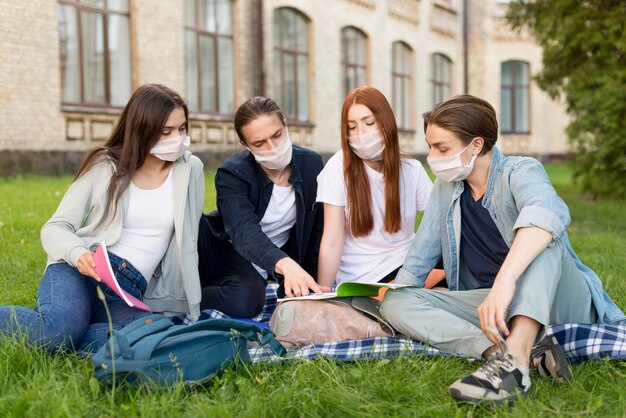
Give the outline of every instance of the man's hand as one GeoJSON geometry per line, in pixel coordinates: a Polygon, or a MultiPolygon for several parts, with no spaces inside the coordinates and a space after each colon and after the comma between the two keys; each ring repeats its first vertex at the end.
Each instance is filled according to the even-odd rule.
{"type": "Polygon", "coordinates": [[[93,259],[93,253],[88,251],[81,255],[77,263],[77,267],[80,273],[93,278],[100,283],[101,279],[95,270],[95,262],[93,259]]]}
{"type": "Polygon", "coordinates": [[[480,319],[481,329],[486,336],[492,343],[496,344],[502,339],[499,330],[506,336],[510,335],[505,319],[506,313],[513,298],[515,290],[515,284],[505,281],[500,283],[496,280],[489,293],[477,310],[479,321],[480,319]]]}
{"type": "Polygon", "coordinates": [[[322,294],[322,290],[312,277],[292,259],[287,257],[277,261],[275,271],[284,276],[284,287],[286,297],[307,296],[310,288],[315,294],[322,294]]]}

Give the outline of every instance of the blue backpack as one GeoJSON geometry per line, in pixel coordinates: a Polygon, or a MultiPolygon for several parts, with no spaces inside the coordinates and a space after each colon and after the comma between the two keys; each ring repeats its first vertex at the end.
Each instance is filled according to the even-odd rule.
{"type": "Polygon", "coordinates": [[[282,356],[286,353],[285,349],[275,338],[272,332],[248,322],[231,319],[210,319],[198,321],[190,325],[176,325],[168,318],[155,314],[136,320],[121,330],[116,332],[107,343],[99,349],[92,359],[95,367],[95,377],[103,382],[119,381],[123,380],[133,386],[144,384],[170,385],[182,381],[191,385],[203,383],[233,364],[251,361],[246,347],[248,341],[255,341],[262,345],[269,344],[275,354],[282,356]]]}

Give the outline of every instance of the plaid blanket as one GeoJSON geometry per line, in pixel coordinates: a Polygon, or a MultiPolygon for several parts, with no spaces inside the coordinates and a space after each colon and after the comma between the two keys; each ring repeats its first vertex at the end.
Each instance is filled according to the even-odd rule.
{"type": "MultiPolygon", "coordinates": [[[[397,338],[385,337],[378,337],[360,340],[307,345],[302,347],[289,349],[286,358],[279,358],[273,355],[269,348],[264,348],[254,344],[249,345],[248,350],[253,362],[269,362],[304,359],[312,359],[320,356],[343,361],[350,361],[392,358],[403,356],[428,355],[452,355],[428,346],[421,342],[404,337],[397,338]]],[[[545,336],[555,336],[572,362],[608,357],[614,359],[621,359],[626,358],[626,326],[619,326],[595,324],[560,324],[547,327],[545,336]]],[[[273,283],[269,283],[266,289],[266,302],[261,313],[252,319],[263,324],[268,325],[273,312],[277,305],[277,299],[276,295],[277,285],[273,283]]],[[[215,310],[204,310],[199,319],[222,318],[227,315],[215,310]]],[[[174,323],[189,323],[185,317],[174,317],[174,323]]]]}

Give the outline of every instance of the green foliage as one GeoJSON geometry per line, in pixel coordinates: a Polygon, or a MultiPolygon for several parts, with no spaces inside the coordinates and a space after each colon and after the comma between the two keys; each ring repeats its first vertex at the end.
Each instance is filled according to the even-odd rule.
{"type": "MultiPolygon", "coordinates": [[[[114,389],[100,384],[95,378],[90,360],[71,354],[51,356],[47,352],[29,347],[20,338],[0,337],[0,416],[87,417],[274,417],[317,417],[338,416],[371,417],[387,416],[446,417],[469,417],[498,416],[534,418],[540,416],[623,416],[626,399],[626,361],[594,361],[574,366],[575,381],[559,386],[549,380],[533,377],[530,397],[518,401],[514,408],[501,406],[492,411],[476,406],[455,403],[446,389],[455,380],[473,371],[478,363],[455,358],[417,357],[386,360],[345,363],[324,359],[278,364],[249,365],[227,372],[204,387],[189,391],[181,385],[171,388],[135,389],[122,384],[114,389]]],[[[39,228],[53,213],[72,178],[66,176],[59,178],[30,177],[7,180],[0,178],[0,305],[34,306],[36,292],[45,264],[45,256],[39,240],[39,228]]],[[[573,246],[582,260],[599,274],[608,292],[620,306],[626,307],[626,288],[623,284],[626,265],[626,219],[623,215],[625,201],[616,199],[590,203],[571,182],[571,169],[560,165],[546,167],[551,180],[568,205],[572,216],[570,235],[573,246]]],[[[207,174],[206,211],[216,208],[212,174],[207,174]]]]}
{"type": "Polygon", "coordinates": [[[536,77],[539,86],[554,98],[564,95],[567,105],[567,110],[572,119],[566,131],[575,152],[573,159],[574,174],[585,190],[595,196],[626,196],[626,87],[626,2],[622,0],[538,0],[526,2],[512,2],[506,17],[515,29],[528,30],[543,49],[543,69],[536,77]]]}

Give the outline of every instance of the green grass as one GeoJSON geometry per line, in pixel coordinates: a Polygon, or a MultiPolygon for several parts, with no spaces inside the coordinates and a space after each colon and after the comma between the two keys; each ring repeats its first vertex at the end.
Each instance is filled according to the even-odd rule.
{"type": "MultiPolygon", "coordinates": [[[[193,390],[177,387],[152,391],[121,386],[115,393],[115,404],[111,406],[112,390],[96,382],[90,361],[71,355],[52,356],[40,350],[27,348],[23,342],[0,337],[0,416],[245,416],[416,416],[467,417],[496,415],[529,417],[544,416],[625,416],[626,361],[595,361],[574,366],[575,381],[558,386],[545,379],[533,378],[533,391],[527,399],[519,401],[514,408],[501,407],[492,411],[468,405],[457,405],[447,394],[447,386],[457,378],[474,370],[477,364],[459,359],[423,357],[351,363],[342,363],[324,359],[279,365],[250,365],[229,371],[205,387],[193,390]]],[[[59,178],[31,177],[0,180],[0,305],[12,304],[30,306],[34,304],[37,286],[45,265],[45,255],[39,242],[39,228],[52,214],[72,178],[68,176],[59,178]]],[[[548,172],[572,213],[571,240],[580,258],[600,275],[608,291],[620,306],[626,307],[626,290],[622,283],[626,269],[626,201],[589,201],[571,182],[569,169],[564,166],[548,166],[548,172]]],[[[206,211],[216,206],[212,175],[207,174],[206,211]]]]}

